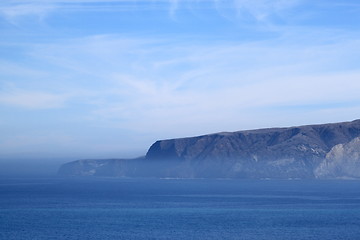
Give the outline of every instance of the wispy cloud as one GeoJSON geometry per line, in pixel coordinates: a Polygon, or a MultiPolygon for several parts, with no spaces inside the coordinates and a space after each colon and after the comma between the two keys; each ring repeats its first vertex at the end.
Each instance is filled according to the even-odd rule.
{"type": "Polygon", "coordinates": [[[46,16],[52,11],[56,9],[55,5],[50,3],[29,3],[24,2],[26,3],[10,4],[6,4],[0,5],[0,15],[1,15],[8,21],[13,24],[17,25],[20,18],[30,16],[36,17],[38,21],[43,21],[46,16]]]}
{"type": "MultiPolygon", "coordinates": [[[[198,0],[159,0],[149,1],[145,0],[141,1],[137,0],[109,0],[105,2],[97,0],[33,0],[29,1],[21,0],[13,1],[5,0],[0,5],[0,13],[5,19],[14,24],[16,24],[20,18],[27,16],[32,16],[37,17],[38,20],[42,20],[51,13],[60,10],[64,10],[87,11],[87,10],[100,12],[107,11],[132,11],[140,9],[154,8],[167,9],[169,15],[172,19],[176,19],[176,12],[181,8],[191,7],[193,5],[200,6],[198,0]]],[[[267,21],[270,16],[279,15],[285,11],[292,8],[300,3],[303,0],[207,0],[200,3],[203,8],[213,8],[214,6],[219,10],[225,8],[231,8],[236,10],[237,16],[243,18],[247,16],[252,16],[255,20],[260,22],[267,21]]]]}
{"type": "MultiPolygon", "coordinates": [[[[270,107],[275,105],[308,104],[312,102],[341,101],[356,99],[353,90],[358,90],[356,64],[353,53],[359,46],[357,40],[339,38],[336,42],[324,43],[319,40],[311,45],[292,44],[292,39],[300,36],[283,37],[278,39],[251,43],[210,43],[203,45],[189,44],[178,44],[170,48],[162,47],[166,40],[127,39],[114,35],[103,35],[50,44],[38,44],[30,51],[33,58],[45,67],[55,68],[57,77],[64,84],[72,88],[74,93],[85,91],[93,92],[82,99],[100,104],[98,113],[110,112],[109,117],[114,117],[117,108],[120,117],[127,113],[127,121],[131,122],[139,115],[155,112],[170,115],[169,112],[190,113],[205,110],[210,114],[224,111],[224,104],[229,110],[253,107],[270,107]],[[324,85],[324,91],[318,92],[311,90],[320,88],[324,85]],[[329,68],[333,70],[332,75],[324,74],[329,68]]],[[[17,91],[2,97],[1,101],[30,107],[62,106],[67,99],[65,95],[24,92],[17,91]]],[[[308,33],[309,38],[313,37],[313,33],[308,33]]],[[[305,39],[304,34],[300,34],[305,39]]]]}
{"type": "Polygon", "coordinates": [[[179,5],[179,0],[169,0],[170,4],[169,15],[173,18],[175,18],[175,14],[177,9],[178,9],[179,5]]]}
{"type": "Polygon", "coordinates": [[[37,91],[33,91],[18,89],[8,89],[0,92],[0,104],[29,109],[46,109],[59,108],[63,107],[66,101],[68,100],[69,96],[61,94],[56,94],[44,92],[37,91]]]}
{"type": "MultiPolygon", "coordinates": [[[[250,16],[253,20],[260,22],[268,22],[273,16],[279,17],[283,15],[286,11],[290,10],[304,2],[304,0],[209,0],[205,1],[191,0],[165,0],[159,2],[164,2],[168,1],[170,4],[169,10],[169,14],[173,20],[175,19],[177,11],[182,8],[189,7],[196,5],[197,7],[201,6],[203,8],[216,8],[221,15],[225,16],[223,11],[227,12],[231,9],[235,10],[237,18],[245,19],[250,16]]],[[[227,16],[228,18],[232,18],[232,16],[227,16]]]]}
{"type": "Polygon", "coordinates": [[[251,14],[256,20],[260,21],[264,21],[266,20],[273,15],[278,15],[282,13],[284,11],[292,8],[301,2],[301,0],[234,0],[234,3],[239,15],[246,14],[251,14]]]}
{"type": "Polygon", "coordinates": [[[44,21],[47,16],[54,12],[59,11],[66,11],[71,10],[78,11],[95,10],[99,12],[103,11],[116,10],[129,10],[134,9],[134,6],[137,6],[137,1],[133,0],[109,0],[105,2],[96,0],[76,0],[72,1],[66,0],[32,0],[28,1],[22,0],[5,0],[0,3],[0,15],[9,22],[17,26],[21,20],[25,17],[34,17],[40,22],[44,21]],[[115,6],[114,4],[120,4],[115,6]]]}
{"type": "Polygon", "coordinates": [[[55,44],[39,45],[33,49],[32,56],[60,69],[57,74],[64,72],[72,76],[67,81],[75,93],[87,90],[93,92],[80,100],[94,106],[86,114],[89,118],[93,118],[107,126],[120,127],[142,132],[173,132],[179,131],[198,132],[214,131],[216,123],[223,121],[234,131],[244,115],[255,119],[263,109],[272,109],[282,106],[292,107],[308,105],[327,106],[331,103],[357,102],[360,86],[357,80],[360,76],[353,54],[354,50],[359,48],[358,40],[345,37],[328,42],[328,35],[309,33],[296,35],[288,35],[278,39],[251,43],[210,43],[201,45],[191,44],[178,44],[170,48],[162,47],[165,40],[127,39],[114,35],[88,37],[55,44]],[[313,44],[293,44],[293,37],[298,40],[299,36],[313,44]],[[309,40],[315,36],[319,39],[316,43],[309,40]]]}

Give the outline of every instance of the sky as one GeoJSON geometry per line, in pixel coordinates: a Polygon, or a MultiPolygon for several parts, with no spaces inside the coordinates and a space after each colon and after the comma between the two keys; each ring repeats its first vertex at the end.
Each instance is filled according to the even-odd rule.
{"type": "Polygon", "coordinates": [[[150,145],[157,140],[193,136],[211,133],[270,127],[282,127],[309,124],[348,121],[360,118],[360,1],[354,0],[123,0],[1,0],[0,8],[0,159],[34,157],[63,158],[109,158],[136,157],[145,154],[150,145]]]}

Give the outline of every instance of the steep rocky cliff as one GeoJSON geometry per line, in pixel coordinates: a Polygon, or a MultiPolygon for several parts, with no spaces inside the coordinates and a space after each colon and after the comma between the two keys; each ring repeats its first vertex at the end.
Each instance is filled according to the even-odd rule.
{"type": "Polygon", "coordinates": [[[348,143],[344,144],[339,144],[333,147],[329,153],[328,152],[325,159],[315,170],[315,176],[319,178],[360,178],[360,137],[354,139],[348,143]]]}
{"type": "Polygon", "coordinates": [[[228,133],[221,133],[188,138],[166,140],[158,141],[151,146],[146,156],[148,160],[158,159],[178,161],[191,165],[195,176],[209,175],[215,177],[228,176],[226,177],[277,178],[314,178],[314,169],[325,159],[326,155],[331,149],[335,145],[349,142],[356,137],[360,136],[360,119],[352,122],[329,124],[303,126],[286,128],[275,128],[243,131],[228,133]]]}
{"type": "Polygon", "coordinates": [[[194,137],[156,141],[148,151],[145,158],[133,160],[103,160],[103,162],[79,161],[72,163],[74,167],[66,166],[77,170],[60,170],[60,173],[67,175],[102,175],[121,176],[186,177],[218,177],[241,178],[316,178],[330,176],[325,174],[321,167],[324,161],[331,161],[329,155],[335,145],[347,143],[360,136],[360,119],[350,122],[282,128],[274,128],[233,132],[227,132],[194,137]]]}

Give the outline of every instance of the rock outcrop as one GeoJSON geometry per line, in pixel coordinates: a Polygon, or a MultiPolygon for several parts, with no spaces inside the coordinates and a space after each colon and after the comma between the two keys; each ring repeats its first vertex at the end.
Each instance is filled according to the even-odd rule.
{"type": "MultiPolygon", "coordinates": [[[[85,160],[73,162],[63,166],[59,172],[64,175],[103,175],[137,177],[135,176],[150,177],[195,177],[256,178],[317,178],[328,177],[335,178],[339,172],[335,172],[328,167],[335,161],[330,156],[334,155],[338,146],[343,146],[351,141],[360,136],[360,120],[349,122],[282,128],[274,128],[220,133],[194,137],[156,141],[151,147],[144,158],[132,160],[85,160]]],[[[352,177],[360,177],[354,173],[344,171],[352,177]]],[[[349,166],[355,162],[349,162],[349,166]]]]}
{"type": "Polygon", "coordinates": [[[339,144],[333,147],[326,156],[325,160],[316,168],[315,173],[316,178],[360,178],[360,137],[354,139],[348,143],[344,144],[339,144]]]}

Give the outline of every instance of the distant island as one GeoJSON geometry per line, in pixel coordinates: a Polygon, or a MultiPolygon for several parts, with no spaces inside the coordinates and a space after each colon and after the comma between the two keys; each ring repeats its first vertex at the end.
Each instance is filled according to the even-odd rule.
{"type": "Polygon", "coordinates": [[[125,159],[79,160],[64,164],[60,167],[58,174],[62,176],[95,176],[118,177],[149,177],[172,178],[221,178],[266,179],[356,179],[360,178],[360,119],[351,122],[311,125],[283,128],[272,128],[231,132],[225,132],[200,136],[156,141],[149,149],[146,156],[134,159],[125,159]]]}

